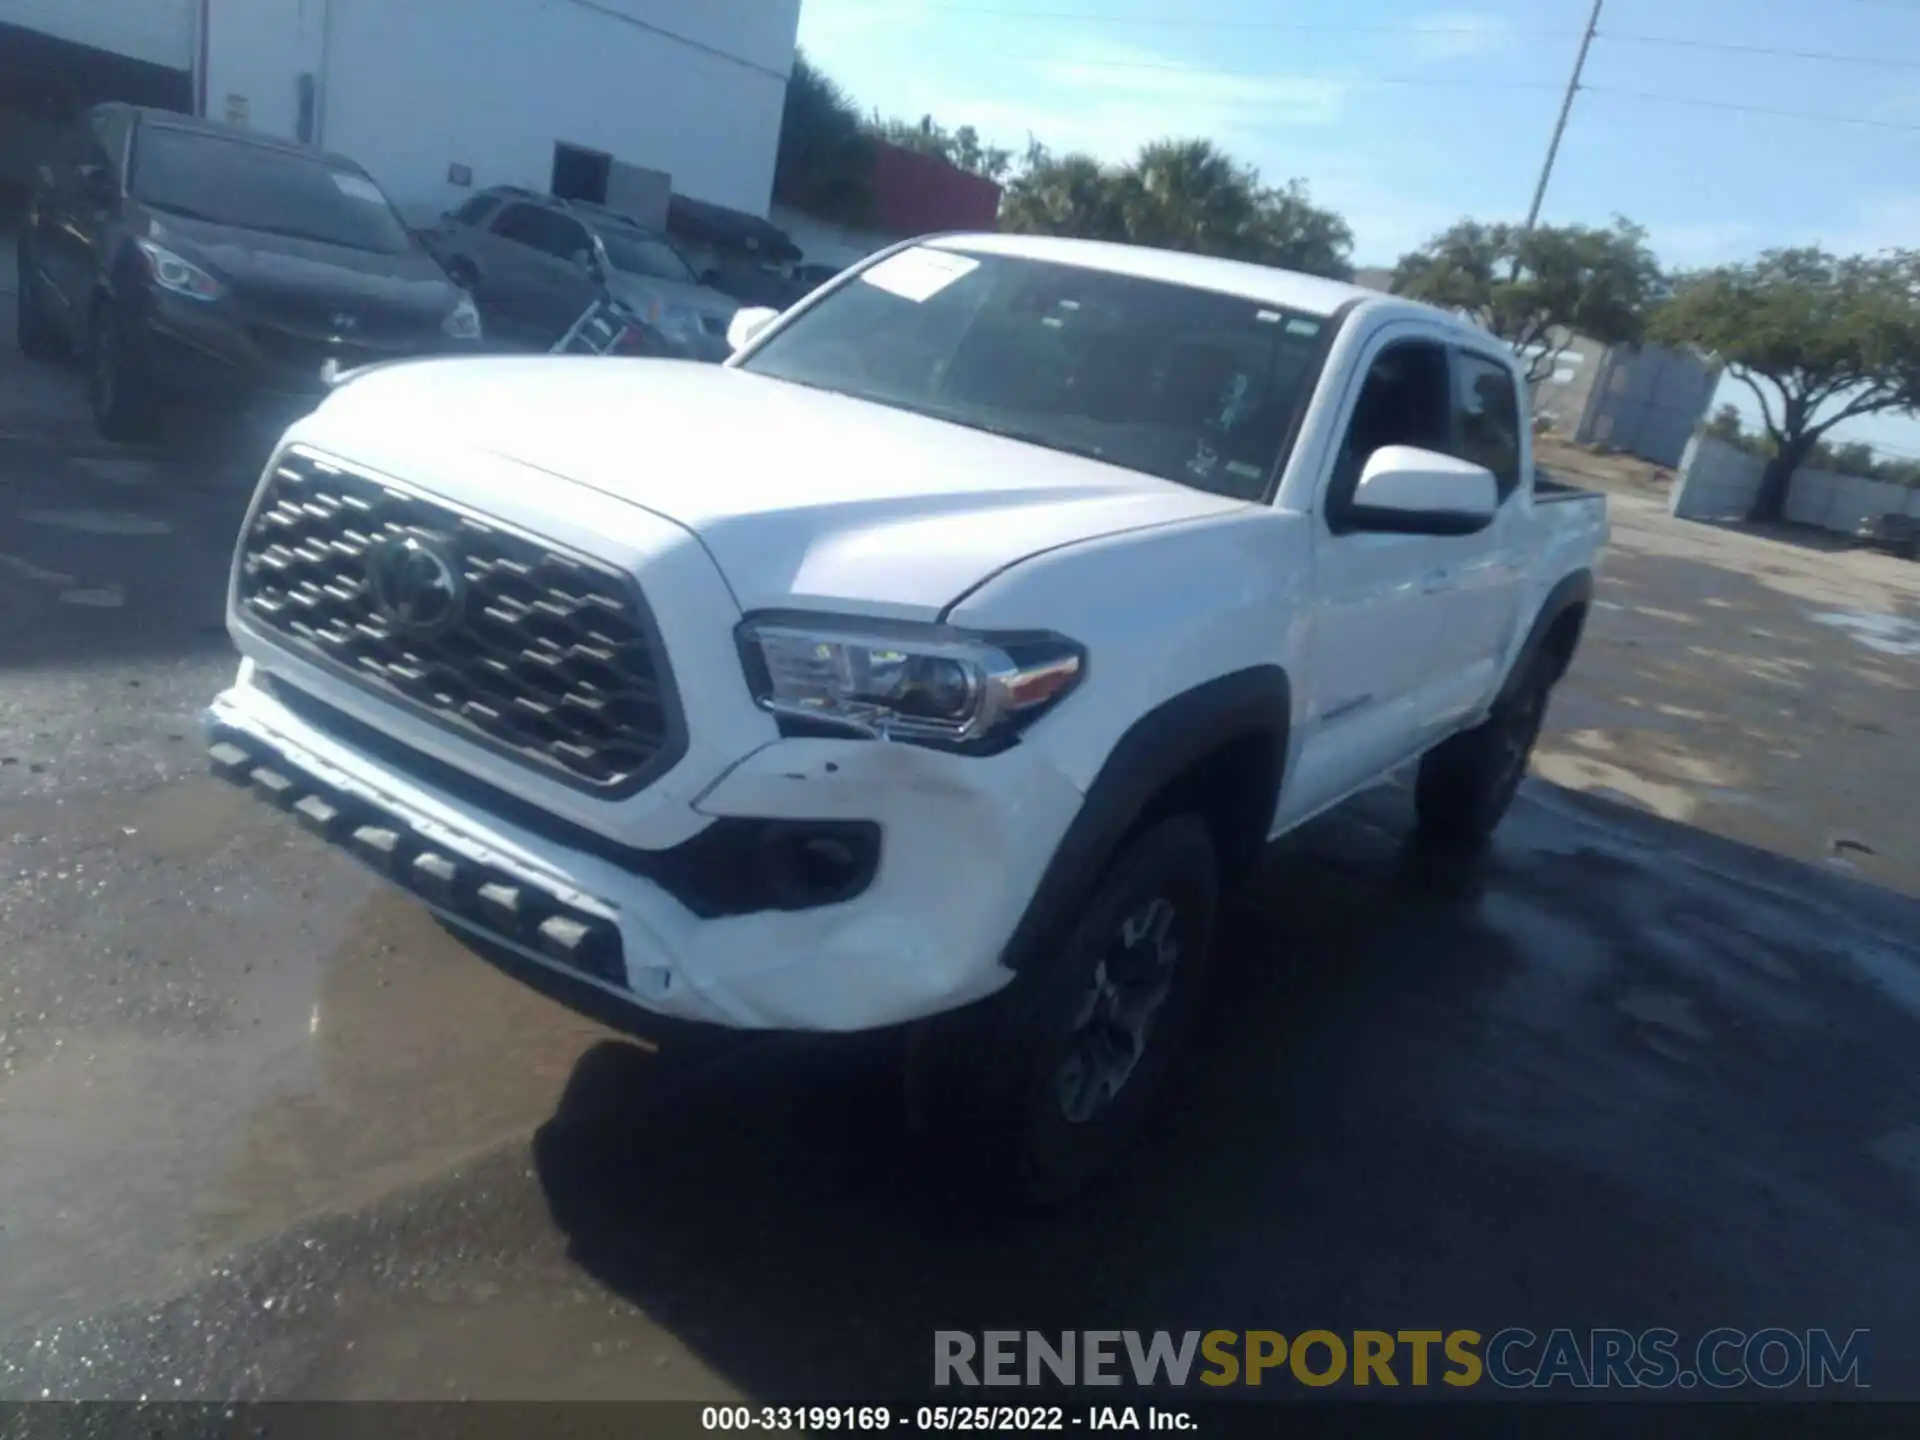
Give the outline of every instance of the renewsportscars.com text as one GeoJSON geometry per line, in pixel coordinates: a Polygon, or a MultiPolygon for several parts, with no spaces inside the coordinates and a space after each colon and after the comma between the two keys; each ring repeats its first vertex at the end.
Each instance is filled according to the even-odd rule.
{"type": "Polygon", "coordinates": [[[1369,1387],[1498,1387],[1510,1389],[1708,1389],[1822,1387],[1867,1388],[1867,1331],[1716,1328],[1692,1337],[1667,1328],[1534,1331],[1513,1326],[1487,1334],[1475,1330],[1235,1331],[935,1331],[934,1384],[940,1387],[1017,1386],[1258,1387],[1264,1384],[1369,1387]]]}

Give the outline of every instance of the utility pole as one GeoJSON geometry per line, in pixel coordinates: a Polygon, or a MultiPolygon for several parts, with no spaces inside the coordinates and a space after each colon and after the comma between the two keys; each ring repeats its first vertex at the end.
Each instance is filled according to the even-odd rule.
{"type": "Polygon", "coordinates": [[[1581,40],[1576,59],[1559,111],[1550,142],[1522,232],[1531,231],[1536,224],[1574,98],[1579,88],[1585,62],[1592,42],[1595,37],[1603,0],[1593,0],[1590,16],[1581,40]]]}

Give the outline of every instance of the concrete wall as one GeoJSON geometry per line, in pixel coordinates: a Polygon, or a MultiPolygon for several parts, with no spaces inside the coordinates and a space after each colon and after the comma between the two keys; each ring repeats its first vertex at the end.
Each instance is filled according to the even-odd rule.
{"type": "MultiPolygon", "coordinates": [[[[1681,518],[1700,520],[1743,520],[1748,516],[1758,492],[1765,461],[1724,442],[1699,434],[1688,446],[1670,501],[1671,512],[1681,518]]],[[[1854,535],[1868,520],[1885,513],[1899,513],[1920,517],[1920,489],[1868,478],[1802,468],[1794,477],[1784,509],[1787,520],[1854,535]]]]}
{"type": "Polygon", "coordinates": [[[191,70],[194,66],[198,0],[0,0],[0,24],[12,24],[59,38],[172,69],[191,70]]]}
{"type": "Polygon", "coordinates": [[[473,188],[505,183],[548,189],[556,141],[604,152],[625,163],[667,173],[677,192],[764,216],[770,197],[785,87],[797,31],[800,0],[486,0],[217,0],[221,11],[210,28],[208,110],[221,118],[230,94],[243,95],[253,128],[292,135],[300,70],[324,68],[321,143],[366,165],[410,218],[425,219],[459,203],[469,191],[448,179],[451,165],[470,169],[473,188]]]}
{"type": "Polygon", "coordinates": [[[1692,354],[1655,346],[1634,347],[1616,346],[1609,350],[1598,373],[1582,425],[1573,438],[1582,443],[1608,445],[1669,467],[1679,465],[1690,439],[1706,413],[1719,382],[1720,370],[1692,354]]]}
{"type": "MultiPolygon", "coordinates": [[[[1584,424],[1594,385],[1606,353],[1606,347],[1586,337],[1574,335],[1557,359],[1552,374],[1532,386],[1532,404],[1534,417],[1550,422],[1557,433],[1571,440],[1584,424]]],[[[1530,363],[1539,348],[1523,352],[1521,357],[1530,363]]]]}

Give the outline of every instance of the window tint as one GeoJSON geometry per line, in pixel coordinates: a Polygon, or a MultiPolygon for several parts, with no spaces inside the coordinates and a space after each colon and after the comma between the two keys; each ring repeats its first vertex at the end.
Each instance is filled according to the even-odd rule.
{"type": "Polygon", "coordinates": [[[560,259],[581,261],[592,253],[591,241],[584,227],[574,220],[559,213],[534,206],[521,204],[507,207],[493,228],[496,234],[560,259]]]}
{"type": "Polygon", "coordinates": [[[1326,318],[1282,311],[1249,298],[1013,256],[986,256],[925,247],[899,253],[867,270],[776,334],[743,364],[749,371],[854,396],[1146,473],[1197,489],[1248,500],[1261,497],[1285,447],[1296,408],[1318,374],[1326,318]]]}
{"type": "Polygon", "coordinates": [[[615,225],[601,225],[597,232],[613,267],[623,272],[687,284],[697,283],[687,264],[663,236],[615,225]]]}
{"type": "Polygon", "coordinates": [[[486,195],[472,197],[455,211],[453,218],[460,223],[477,226],[483,224],[499,202],[498,197],[486,195]]]}
{"type": "Polygon", "coordinates": [[[131,189],[136,198],[156,209],[224,225],[315,240],[357,250],[390,254],[406,253],[413,245],[409,234],[378,187],[364,173],[332,164],[315,154],[151,123],[139,129],[133,161],[131,189]]]}
{"type": "Polygon", "coordinates": [[[1445,347],[1429,342],[1404,342],[1388,346],[1373,362],[1364,381],[1335,462],[1327,499],[1328,520],[1337,530],[1369,457],[1378,449],[1390,445],[1410,446],[1445,453],[1451,453],[1451,401],[1448,359],[1445,347]]]}
{"type": "Polygon", "coordinates": [[[1494,473],[1502,501],[1514,491],[1520,479],[1520,412],[1514,381],[1508,367],[1472,353],[1460,352],[1456,360],[1457,443],[1454,452],[1461,458],[1486,467],[1494,473]]]}

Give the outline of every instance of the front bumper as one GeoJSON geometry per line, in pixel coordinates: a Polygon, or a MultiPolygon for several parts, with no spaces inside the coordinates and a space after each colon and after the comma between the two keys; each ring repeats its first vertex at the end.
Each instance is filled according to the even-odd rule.
{"type": "Polygon", "coordinates": [[[261,397],[312,399],[324,396],[330,387],[326,366],[332,360],[341,371],[390,360],[483,353],[482,341],[459,341],[442,335],[424,335],[409,341],[359,345],[317,337],[301,337],[251,323],[220,308],[161,295],[142,318],[138,342],[149,378],[169,395],[196,400],[261,397]]]}
{"type": "MultiPolygon", "coordinates": [[[[215,700],[205,717],[215,770],[251,788],[406,888],[455,925],[654,1015],[740,1029],[850,1031],[877,1028],[956,1008],[992,993],[1012,979],[1000,958],[1082,796],[1028,746],[985,759],[871,742],[790,739],[771,743],[726,770],[694,804],[709,829],[737,821],[879,827],[878,865],[848,899],[747,913],[699,914],[685,889],[629,860],[485,806],[428,772],[371,753],[286,703],[247,661],[236,684],[215,700]]],[[[715,866],[753,864],[751,857],[715,853],[715,866]]]]}

